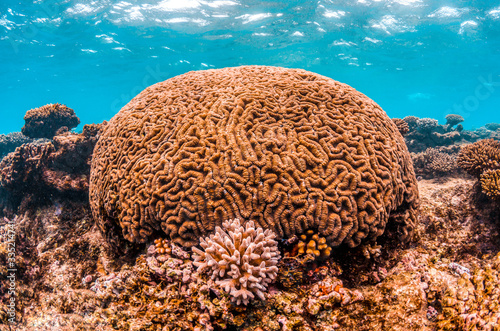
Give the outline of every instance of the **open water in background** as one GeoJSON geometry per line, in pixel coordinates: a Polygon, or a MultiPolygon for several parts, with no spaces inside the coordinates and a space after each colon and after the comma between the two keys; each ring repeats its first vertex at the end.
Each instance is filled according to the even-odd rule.
{"type": "Polygon", "coordinates": [[[23,116],[28,109],[58,102],[73,108],[83,124],[108,120],[133,97],[149,85],[189,71],[252,64],[271,65],[306,69],[348,84],[375,100],[392,117],[416,116],[437,118],[443,124],[445,114],[456,113],[465,117],[464,128],[476,128],[490,122],[500,122],[500,1],[361,0],[355,1],[277,1],[209,0],[93,1],[74,0],[58,1],[21,1],[1,0],[0,9],[0,133],[19,131],[24,123],[23,116]]]}

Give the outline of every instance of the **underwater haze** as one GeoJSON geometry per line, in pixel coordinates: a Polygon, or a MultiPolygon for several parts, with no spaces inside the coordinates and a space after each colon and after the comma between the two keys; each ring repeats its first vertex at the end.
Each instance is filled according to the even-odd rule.
{"type": "Polygon", "coordinates": [[[62,103],[74,109],[83,124],[108,120],[136,95],[149,85],[189,71],[253,64],[300,68],[321,74],[350,85],[373,99],[392,117],[418,116],[435,118],[444,123],[445,114],[455,113],[464,116],[464,128],[476,128],[490,122],[500,122],[500,1],[440,1],[418,0],[301,1],[175,0],[151,1],[19,1],[1,0],[0,5],[0,114],[0,134],[21,130],[25,111],[51,103],[62,103]]]}

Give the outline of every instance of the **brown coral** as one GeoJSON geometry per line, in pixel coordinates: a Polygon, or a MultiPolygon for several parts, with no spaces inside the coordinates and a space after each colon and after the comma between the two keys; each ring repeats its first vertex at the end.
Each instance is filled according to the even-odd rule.
{"type": "Polygon", "coordinates": [[[69,129],[76,127],[80,122],[79,118],[77,117],[72,109],[58,103],[54,104],[50,104],[27,111],[26,115],[24,116],[25,124],[22,129],[22,133],[27,136],[33,138],[52,138],[60,128],[65,127],[69,129]]]}
{"type": "Polygon", "coordinates": [[[399,131],[403,136],[409,132],[409,125],[405,120],[398,118],[392,118],[392,120],[396,125],[399,131]]]}
{"type": "Polygon", "coordinates": [[[325,238],[331,247],[344,243],[354,247],[366,239],[381,236],[389,221],[402,240],[408,239],[415,220],[418,193],[413,169],[406,146],[396,126],[378,105],[364,95],[344,84],[304,70],[259,66],[246,66],[188,73],[151,86],[136,97],[112,118],[104,130],[93,154],[90,189],[90,199],[93,213],[103,232],[119,224],[126,239],[142,243],[156,230],[162,229],[175,242],[187,246],[197,245],[199,237],[211,232],[226,219],[236,218],[251,219],[265,229],[271,229],[281,238],[303,233],[311,228],[325,238]]]}
{"type": "Polygon", "coordinates": [[[480,179],[482,190],[484,193],[490,197],[500,199],[500,169],[488,169],[481,174],[480,179]]]}
{"type": "Polygon", "coordinates": [[[474,176],[479,177],[486,169],[500,169],[500,141],[492,139],[483,139],[472,144],[466,145],[462,148],[458,155],[457,162],[465,171],[474,176]]]}
{"type": "Polygon", "coordinates": [[[22,196],[28,193],[41,193],[50,188],[60,192],[88,192],[88,186],[90,170],[90,160],[96,141],[100,125],[94,125],[90,131],[84,127],[84,133],[80,134],[67,133],[54,137],[52,142],[34,142],[22,145],[13,152],[7,155],[0,163],[0,186],[5,188],[17,196],[22,196]]]}

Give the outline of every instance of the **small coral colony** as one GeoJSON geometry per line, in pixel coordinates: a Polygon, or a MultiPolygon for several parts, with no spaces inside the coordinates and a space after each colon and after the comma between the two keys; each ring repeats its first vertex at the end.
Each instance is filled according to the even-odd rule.
{"type": "Polygon", "coordinates": [[[247,66],[187,73],[153,85],[138,95],[107,123],[84,125],[81,134],[72,131],[80,122],[72,109],[58,103],[27,111],[22,132],[0,136],[0,226],[4,234],[11,230],[16,233],[16,288],[15,309],[9,309],[8,248],[6,240],[0,247],[1,300],[7,308],[0,308],[0,323],[29,329],[176,330],[344,330],[388,330],[405,328],[413,330],[500,330],[499,294],[500,252],[498,217],[500,201],[500,124],[490,123],[478,130],[464,130],[462,116],[450,113],[441,126],[436,119],[411,117],[390,119],[374,101],[347,85],[304,70],[262,66],[247,66]],[[482,229],[472,242],[461,241],[458,234],[437,238],[448,231],[445,220],[462,223],[466,237],[482,229]],[[436,197],[452,196],[441,205],[436,197]]]}

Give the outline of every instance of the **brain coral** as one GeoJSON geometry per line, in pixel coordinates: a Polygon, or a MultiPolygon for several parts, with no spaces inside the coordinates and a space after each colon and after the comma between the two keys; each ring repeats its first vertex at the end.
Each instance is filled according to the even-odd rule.
{"type": "Polygon", "coordinates": [[[27,111],[24,118],[25,124],[22,129],[22,133],[27,136],[33,138],[52,138],[60,128],[65,127],[69,129],[76,127],[81,122],[75,114],[74,110],[63,105],[57,103],[55,104],[50,104],[34,109],[27,111]]]}
{"type": "Polygon", "coordinates": [[[418,202],[418,194],[414,172],[406,145],[396,126],[379,106],[370,99],[347,85],[304,70],[261,66],[245,66],[225,69],[190,72],[148,87],[112,118],[102,132],[93,154],[90,187],[90,201],[93,213],[102,231],[110,238],[119,225],[125,238],[131,241],[144,242],[153,232],[163,230],[174,242],[187,246],[198,245],[198,238],[211,232],[225,220],[236,218],[253,221],[264,229],[272,229],[280,239],[313,229],[332,246],[344,243],[352,247],[360,244],[363,239],[380,237],[387,226],[402,239],[408,239],[416,219],[415,212],[418,202]]]}

